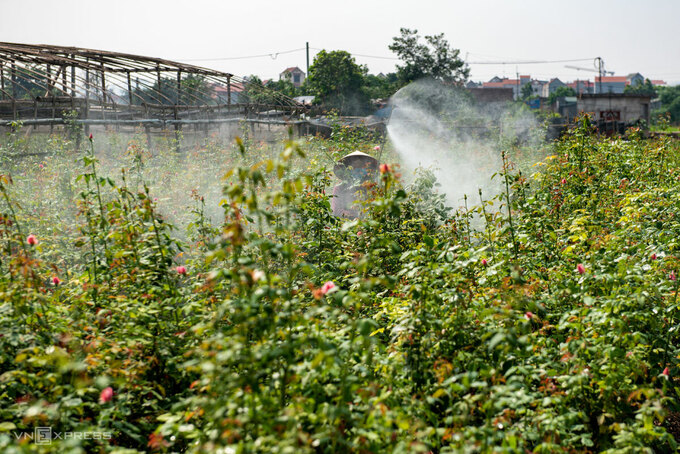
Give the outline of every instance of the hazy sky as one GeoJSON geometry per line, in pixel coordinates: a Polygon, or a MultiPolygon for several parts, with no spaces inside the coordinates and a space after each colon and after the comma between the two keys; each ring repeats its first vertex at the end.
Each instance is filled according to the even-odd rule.
{"type": "Polygon", "coordinates": [[[305,71],[305,42],[309,41],[311,61],[317,49],[346,50],[354,54],[358,63],[367,64],[371,73],[392,72],[397,61],[387,47],[401,27],[416,28],[422,34],[444,33],[449,42],[469,61],[472,80],[487,80],[495,75],[513,77],[517,71],[541,79],[559,76],[563,81],[594,76],[594,73],[564,68],[568,65],[593,68],[592,58],[602,56],[607,68],[619,76],[638,71],[646,77],[680,84],[680,0],[575,0],[563,1],[541,0],[487,0],[483,1],[407,0],[274,1],[264,0],[212,1],[202,0],[118,0],[114,1],[80,0],[0,0],[0,41],[85,47],[173,59],[230,72],[240,76],[256,74],[264,79],[275,78],[285,67],[298,66],[305,71]],[[515,64],[519,60],[563,60],[590,59],[582,62],[541,64],[515,64]],[[480,65],[479,61],[510,62],[506,64],[480,65]],[[264,55],[246,59],[228,58],[264,55]]]}

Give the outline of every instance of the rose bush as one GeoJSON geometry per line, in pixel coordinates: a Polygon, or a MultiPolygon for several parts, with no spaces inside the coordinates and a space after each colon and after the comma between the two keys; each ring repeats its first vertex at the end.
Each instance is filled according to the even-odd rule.
{"type": "MultiPolygon", "coordinates": [[[[407,184],[399,180],[396,164],[386,165],[378,181],[366,188],[372,195],[358,220],[333,218],[327,190],[331,185],[330,163],[317,157],[338,146],[338,137],[301,143],[286,141],[280,154],[243,139],[233,148],[206,147],[196,158],[229,162],[216,214],[203,196],[189,190],[191,207],[172,216],[162,192],[178,189],[195,169],[175,153],[154,161],[133,138],[130,164],[120,175],[105,171],[110,155],[96,152],[97,135],[88,150],[77,152],[55,136],[43,169],[28,161],[7,167],[22,178],[1,177],[0,272],[0,448],[4,452],[628,452],[669,452],[677,447],[672,428],[665,421],[678,412],[678,284],[680,216],[680,148],[665,138],[645,140],[636,131],[620,139],[596,136],[586,120],[545,152],[551,154],[532,170],[512,168],[513,148],[504,153],[503,192],[476,206],[453,211],[445,206],[431,173],[424,171],[407,184]],[[58,439],[45,446],[16,435],[47,426],[58,432],[111,433],[110,439],[58,439]],[[169,217],[187,228],[178,232],[169,217]],[[55,197],[35,196],[44,189],[55,197]],[[68,163],[78,157],[79,169],[68,163]]],[[[376,145],[367,138],[352,138],[367,150],[376,145]]],[[[25,146],[12,136],[6,150],[25,146]]]]}

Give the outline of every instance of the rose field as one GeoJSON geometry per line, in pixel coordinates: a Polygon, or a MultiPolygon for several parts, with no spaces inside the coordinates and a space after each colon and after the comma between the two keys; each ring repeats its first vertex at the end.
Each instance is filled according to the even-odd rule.
{"type": "Polygon", "coordinates": [[[393,452],[447,453],[674,452],[680,438],[678,273],[680,269],[680,144],[667,137],[647,138],[636,128],[619,137],[600,136],[586,119],[556,142],[526,146],[516,139],[499,142],[500,167],[493,180],[496,189],[468,194],[458,207],[449,208],[430,169],[406,172],[393,145],[361,130],[336,127],[332,136],[261,142],[245,135],[234,140],[211,135],[178,151],[179,137],[159,137],[151,145],[142,133],[125,135],[114,132],[31,134],[19,125],[0,139],[0,452],[374,453],[393,452]],[[380,173],[371,185],[359,220],[332,216],[333,162],[354,149],[381,157],[380,173]],[[37,443],[35,429],[52,428],[51,444],[37,443]]]}

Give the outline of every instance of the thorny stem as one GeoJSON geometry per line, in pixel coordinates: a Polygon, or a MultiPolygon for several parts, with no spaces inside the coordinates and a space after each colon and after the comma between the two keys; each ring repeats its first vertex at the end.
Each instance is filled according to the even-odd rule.
{"type": "MultiPolygon", "coordinates": [[[[672,311],[669,315],[668,325],[669,325],[667,330],[664,351],[664,367],[667,367],[668,355],[668,351],[670,347],[670,336],[672,320],[671,315],[672,317],[672,311]]],[[[674,292],[673,301],[670,307],[674,308],[677,300],[678,292],[680,288],[680,277],[678,277],[677,272],[673,272],[675,276],[675,285],[674,292]]]]}
{"type": "Polygon", "coordinates": [[[20,239],[19,242],[26,257],[28,254],[24,243],[20,225],[17,220],[15,212],[6,189],[4,185],[0,182],[0,191],[1,191],[10,211],[11,216],[13,221],[16,226],[18,235],[20,239]]]}
{"type": "Polygon", "coordinates": [[[508,171],[508,165],[506,153],[503,149],[502,153],[503,167],[504,173],[503,171],[506,193],[506,198],[508,214],[508,218],[509,226],[511,234],[511,238],[513,246],[513,252],[515,260],[519,259],[518,258],[518,249],[515,237],[515,234],[512,216],[512,210],[510,198],[509,184],[508,171]]]}
{"type": "Polygon", "coordinates": [[[485,204],[484,200],[482,196],[482,189],[478,187],[479,198],[480,196],[481,209],[484,217],[485,223],[485,229],[487,233],[489,243],[491,248],[492,258],[495,262],[495,250],[494,243],[492,238],[491,229],[489,225],[489,219],[485,208],[485,204]]]}
{"type": "Polygon", "coordinates": [[[468,209],[467,198],[467,194],[464,194],[465,217],[467,233],[468,242],[468,246],[472,244],[471,239],[471,231],[469,219],[470,214],[468,209]]]}

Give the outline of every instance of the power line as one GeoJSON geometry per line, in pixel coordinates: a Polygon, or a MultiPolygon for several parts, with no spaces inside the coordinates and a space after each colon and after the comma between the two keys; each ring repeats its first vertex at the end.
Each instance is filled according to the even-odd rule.
{"type": "MultiPolygon", "coordinates": [[[[390,60],[399,60],[399,58],[394,57],[378,56],[372,55],[360,54],[349,52],[352,56],[356,56],[368,58],[372,58],[390,60]]],[[[310,47],[310,49],[317,50],[317,51],[326,50],[324,49],[318,48],[314,48],[310,47]]]]}
{"type": "MultiPolygon", "coordinates": [[[[254,55],[231,57],[221,57],[193,59],[180,58],[179,61],[193,62],[206,61],[221,61],[269,57],[274,60],[280,55],[307,50],[307,47],[254,55]]],[[[546,60],[518,60],[496,61],[479,61],[465,62],[468,64],[482,65],[529,64],[541,64],[560,63],[575,62],[592,61],[594,58],[584,58],[580,59],[546,60]]],[[[391,57],[356,53],[348,52],[353,56],[386,60],[397,61],[401,59],[395,57],[391,57]]],[[[320,51],[326,49],[309,47],[309,49],[320,51]]],[[[472,54],[475,55],[482,55],[480,54],[472,54]]]]}
{"type": "Polygon", "coordinates": [[[248,59],[265,57],[269,57],[274,60],[280,55],[285,54],[301,51],[306,49],[304,47],[302,48],[275,52],[264,54],[246,56],[234,57],[220,57],[212,58],[190,59],[177,59],[180,61],[184,61],[188,62],[195,61],[218,61],[229,60],[248,59]]]}
{"type": "Polygon", "coordinates": [[[537,64],[560,63],[573,62],[592,61],[594,58],[586,58],[582,59],[555,60],[536,60],[532,61],[528,60],[506,61],[491,61],[493,62],[485,61],[481,61],[465,62],[468,64],[473,64],[484,65],[486,64],[491,65],[520,64],[537,64]]]}

